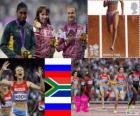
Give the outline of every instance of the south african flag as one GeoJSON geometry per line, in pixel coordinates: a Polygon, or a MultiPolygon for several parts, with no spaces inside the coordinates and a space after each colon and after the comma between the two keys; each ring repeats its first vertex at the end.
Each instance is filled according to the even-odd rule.
{"type": "Polygon", "coordinates": [[[45,59],[45,81],[48,86],[49,86],[49,91],[48,89],[45,93],[45,116],[55,115],[70,116],[71,114],[71,59],[54,58],[52,59],[45,59]]]}

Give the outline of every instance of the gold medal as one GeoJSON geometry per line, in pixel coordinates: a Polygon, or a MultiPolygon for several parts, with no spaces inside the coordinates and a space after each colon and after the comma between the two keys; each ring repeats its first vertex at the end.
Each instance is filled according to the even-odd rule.
{"type": "Polygon", "coordinates": [[[22,47],[21,49],[21,53],[24,53],[22,52],[27,51],[25,47],[22,47]]]}

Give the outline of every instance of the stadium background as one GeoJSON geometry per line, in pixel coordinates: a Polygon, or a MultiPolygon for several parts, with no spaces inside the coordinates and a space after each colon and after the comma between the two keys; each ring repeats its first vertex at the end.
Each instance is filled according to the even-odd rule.
{"type": "MultiPolygon", "coordinates": [[[[112,80],[114,77],[114,76],[117,72],[119,67],[123,67],[124,69],[124,74],[125,72],[128,76],[129,74],[129,73],[135,70],[135,66],[138,65],[140,65],[140,59],[134,58],[128,59],[130,58],[110,58],[104,59],[94,58],[96,59],[92,59],[74,60],[72,62],[72,72],[77,71],[78,73],[78,77],[82,80],[86,77],[87,73],[92,80],[93,80],[93,84],[91,90],[89,94],[90,97],[91,95],[91,99],[90,102],[93,103],[101,103],[101,97],[99,89],[99,75],[103,72],[103,68],[106,67],[107,67],[108,71],[108,74],[110,74],[112,80]]],[[[108,92],[109,96],[105,100],[106,103],[110,103],[115,101],[115,95],[111,88],[111,86],[108,92]]],[[[120,101],[123,103],[128,103],[129,98],[131,98],[127,96],[132,94],[131,93],[129,90],[124,100],[125,101],[120,101]]],[[[140,96],[138,96],[138,101],[140,101],[140,96]]],[[[72,94],[73,96],[73,93],[72,94]]]]}

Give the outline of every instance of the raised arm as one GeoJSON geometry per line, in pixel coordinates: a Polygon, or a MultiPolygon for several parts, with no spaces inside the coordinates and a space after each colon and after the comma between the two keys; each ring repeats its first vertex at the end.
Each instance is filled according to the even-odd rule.
{"type": "Polygon", "coordinates": [[[124,1],[123,0],[119,0],[121,4],[122,15],[124,15],[124,1]]]}
{"type": "Polygon", "coordinates": [[[104,7],[108,6],[108,0],[104,0],[103,5],[104,7]]]}
{"type": "Polygon", "coordinates": [[[45,85],[42,77],[42,73],[43,73],[41,68],[40,66],[37,73],[36,71],[36,73],[40,79],[40,86],[37,85],[33,83],[28,81],[27,84],[29,88],[30,86],[30,88],[38,90],[44,92],[45,90],[45,85]]]}
{"type": "Polygon", "coordinates": [[[4,62],[4,63],[1,68],[0,73],[0,78],[2,73],[4,70],[7,70],[7,66],[8,67],[10,63],[8,61],[4,62]]]}
{"type": "Polygon", "coordinates": [[[5,79],[4,78],[1,82],[0,80],[0,85],[3,85],[12,86],[13,82],[14,81],[9,81],[5,79]]]}

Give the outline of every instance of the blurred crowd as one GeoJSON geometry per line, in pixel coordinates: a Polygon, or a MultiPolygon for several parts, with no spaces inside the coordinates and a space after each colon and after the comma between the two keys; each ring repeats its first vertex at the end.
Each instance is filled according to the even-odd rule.
{"type": "MultiPolygon", "coordinates": [[[[124,68],[124,72],[127,76],[128,77],[131,72],[135,71],[135,67],[138,65],[140,65],[140,59],[133,59],[135,58],[130,59],[126,59],[120,58],[122,59],[117,58],[111,59],[112,58],[105,59],[101,59],[97,58],[95,59],[91,59],[77,60],[73,60],[72,63],[72,72],[73,70],[72,77],[72,96],[78,95],[81,94],[81,88],[85,86],[86,92],[90,98],[90,100],[97,101],[101,101],[101,96],[99,88],[99,75],[103,73],[103,69],[106,67],[108,69],[108,73],[110,76],[111,80],[113,80],[116,73],[117,75],[119,67],[123,67],[124,68]],[[80,82],[78,84],[76,83],[75,82],[76,78],[78,81],[76,82],[80,82]]],[[[111,86],[107,92],[108,94],[105,98],[106,101],[115,100],[115,95],[114,91],[112,91],[111,86]]],[[[130,91],[126,93],[125,101],[126,99],[127,101],[132,94],[130,91]]],[[[140,96],[138,99],[140,100],[140,96]]]]}

